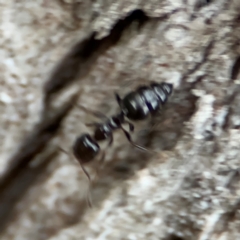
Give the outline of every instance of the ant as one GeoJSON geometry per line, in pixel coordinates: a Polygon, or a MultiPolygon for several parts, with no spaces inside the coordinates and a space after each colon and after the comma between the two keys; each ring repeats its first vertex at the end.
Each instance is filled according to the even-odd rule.
{"type": "MultiPolygon", "coordinates": [[[[108,146],[112,145],[113,141],[113,130],[121,129],[124,133],[129,142],[134,146],[142,150],[147,151],[147,149],[136,144],[132,141],[130,133],[123,128],[122,125],[127,123],[129,126],[129,131],[132,132],[134,131],[134,125],[126,120],[125,117],[129,118],[128,119],[137,121],[146,119],[150,113],[153,115],[158,111],[160,107],[165,104],[169,96],[171,95],[173,88],[172,84],[164,82],[162,83],[157,83],[153,82],[148,86],[139,86],[136,90],[129,93],[122,99],[120,97],[116,92],[115,95],[117,101],[120,107],[120,113],[116,114],[109,118],[100,112],[88,110],[82,106],[78,106],[85,109],[85,111],[89,111],[95,116],[104,120],[103,124],[97,122],[86,124],[88,126],[95,127],[93,136],[86,133],[78,137],[75,141],[73,147],[73,153],[76,159],[77,159],[88,178],[90,181],[90,177],[83,165],[95,159],[95,157],[100,153],[100,147],[98,142],[109,139],[108,146]]],[[[100,162],[102,163],[104,158],[105,152],[103,152],[100,162]]]]}
{"type": "MultiPolygon", "coordinates": [[[[172,84],[163,82],[164,83],[157,83],[153,82],[148,86],[139,86],[136,90],[129,93],[122,99],[120,97],[116,92],[115,95],[117,101],[120,107],[120,113],[116,114],[109,118],[103,114],[97,111],[92,111],[82,106],[78,106],[86,111],[90,111],[92,114],[101,119],[104,120],[103,123],[94,122],[85,125],[95,128],[93,136],[87,133],[80,135],[75,141],[72,148],[74,157],[77,159],[90,182],[91,182],[90,176],[86,170],[83,165],[84,165],[94,160],[101,151],[101,149],[98,143],[105,140],[109,140],[108,146],[111,146],[113,142],[113,131],[121,129],[124,133],[129,142],[134,146],[142,150],[147,151],[147,149],[136,144],[132,141],[130,133],[124,129],[122,125],[127,123],[129,126],[129,131],[132,132],[134,131],[134,125],[126,120],[126,117],[131,120],[137,121],[146,119],[150,114],[153,115],[165,104],[169,96],[171,95],[173,88],[172,84]]],[[[99,165],[101,165],[104,159],[105,155],[105,151],[102,151],[102,155],[100,158],[99,165]]],[[[88,202],[90,206],[92,205],[88,197],[88,202]]]]}

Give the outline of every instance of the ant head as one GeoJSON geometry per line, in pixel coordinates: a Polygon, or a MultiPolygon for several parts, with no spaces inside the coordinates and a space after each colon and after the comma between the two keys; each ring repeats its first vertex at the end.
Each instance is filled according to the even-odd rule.
{"type": "Polygon", "coordinates": [[[76,139],[73,146],[73,153],[76,159],[82,164],[89,162],[94,159],[99,152],[100,150],[100,148],[98,144],[89,134],[85,133],[86,134],[83,134],[76,139]]]}

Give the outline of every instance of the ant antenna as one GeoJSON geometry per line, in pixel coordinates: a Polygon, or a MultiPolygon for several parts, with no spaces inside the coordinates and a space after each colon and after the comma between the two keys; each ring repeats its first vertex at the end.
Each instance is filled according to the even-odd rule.
{"type": "Polygon", "coordinates": [[[84,111],[89,113],[98,118],[103,120],[107,120],[108,118],[108,117],[99,111],[88,109],[90,108],[87,108],[84,106],[80,104],[76,104],[77,107],[84,111]]]}
{"type": "MultiPolygon", "coordinates": [[[[89,181],[89,189],[88,191],[86,200],[89,207],[92,208],[91,193],[90,195],[91,184],[92,182],[89,174],[81,163],[79,160],[79,162],[81,167],[83,171],[87,177],[89,181]]],[[[62,148],[58,146],[59,150],[69,156],[71,156],[71,154],[62,148]]]]}
{"type": "Polygon", "coordinates": [[[145,151],[151,153],[153,152],[149,150],[133,142],[130,134],[121,126],[120,127],[124,133],[129,142],[135,147],[143,151],[145,151]]]}

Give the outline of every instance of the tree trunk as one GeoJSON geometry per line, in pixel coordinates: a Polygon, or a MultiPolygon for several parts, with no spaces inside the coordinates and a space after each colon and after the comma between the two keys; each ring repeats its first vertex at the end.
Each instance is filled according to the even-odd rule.
{"type": "Polygon", "coordinates": [[[207,240],[240,239],[240,198],[239,194],[240,158],[240,101],[239,88],[240,50],[239,46],[240,34],[240,2],[236,0],[220,1],[187,0],[177,1],[122,1],[75,1],[57,0],[28,1],[2,2],[0,9],[1,15],[1,69],[0,106],[1,140],[0,225],[1,239],[33,239],[37,240],[46,239],[120,239],[207,240]],[[127,140],[121,131],[114,132],[114,142],[112,146],[101,144],[101,148],[105,155],[104,162],[99,161],[101,153],[91,163],[84,165],[92,180],[90,184],[80,165],[72,155],[72,147],[76,138],[85,132],[92,134],[95,129],[85,126],[86,123],[104,121],[95,117],[92,111],[98,111],[109,117],[120,111],[114,96],[115,91],[121,96],[141,85],[149,85],[152,81],[173,83],[174,91],[159,114],[140,122],[132,122],[136,130],[131,135],[135,142],[150,151],[145,152],[134,148],[127,140]],[[90,196],[93,207],[89,207],[86,200],[90,196]]]}

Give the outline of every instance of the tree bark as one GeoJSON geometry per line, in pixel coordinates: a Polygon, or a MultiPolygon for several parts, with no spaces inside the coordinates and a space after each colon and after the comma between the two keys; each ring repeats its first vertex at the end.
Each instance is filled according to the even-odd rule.
{"type": "Polygon", "coordinates": [[[240,239],[239,191],[240,139],[239,71],[240,67],[240,26],[240,1],[204,1],[200,0],[158,1],[74,1],[59,0],[25,1],[3,2],[0,7],[1,17],[1,67],[0,108],[1,139],[0,224],[1,239],[69,239],[120,239],[207,240],[240,239]],[[120,111],[114,95],[117,91],[121,96],[143,84],[149,84],[153,81],[173,83],[174,92],[159,114],[141,122],[133,122],[136,130],[132,135],[135,142],[150,150],[151,153],[139,151],[131,146],[121,131],[114,133],[114,146],[100,145],[106,154],[104,162],[100,164],[96,159],[86,167],[93,181],[90,185],[78,162],[72,156],[71,150],[76,137],[85,132],[92,134],[93,130],[84,124],[96,120],[90,110],[97,110],[108,116],[120,111]],[[86,199],[89,193],[92,200],[92,208],[88,207],[86,199]]]}

